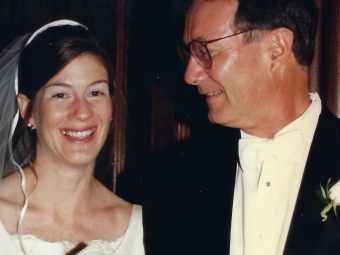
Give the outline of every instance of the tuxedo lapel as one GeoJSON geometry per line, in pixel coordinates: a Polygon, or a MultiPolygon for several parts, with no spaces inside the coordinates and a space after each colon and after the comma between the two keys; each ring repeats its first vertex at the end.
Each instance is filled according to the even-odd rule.
{"type": "Polygon", "coordinates": [[[336,117],[331,114],[327,108],[323,107],[314,136],[307,161],[296,204],[284,252],[285,255],[306,254],[315,254],[319,255],[334,254],[338,254],[339,250],[335,251],[335,247],[340,244],[340,222],[334,217],[334,213],[329,213],[329,217],[326,222],[322,222],[320,213],[324,207],[317,199],[315,191],[320,189],[320,185],[326,185],[327,181],[330,177],[335,181],[340,180],[340,122],[336,117]]]}

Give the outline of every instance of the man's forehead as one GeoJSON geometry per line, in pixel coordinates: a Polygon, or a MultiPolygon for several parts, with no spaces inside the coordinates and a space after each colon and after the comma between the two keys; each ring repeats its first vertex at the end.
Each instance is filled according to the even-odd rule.
{"type": "Polygon", "coordinates": [[[189,13],[194,6],[201,5],[212,5],[219,6],[226,5],[224,6],[234,5],[238,5],[239,0],[193,0],[193,1],[189,9],[189,13]]]}
{"type": "Polygon", "coordinates": [[[185,25],[184,36],[184,41],[195,39],[209,39],[214,38],[220,36],[224,36],[227,31],[232,29],[233,25],[234,18],[238,4],[238,0],[194,0],[188,12],[185,25]]]}
{"type": "Polygon", "coordinates": [[[196,21],[208,22],[216,17],[228,19],[232,18],[233,19],[236,13],[238,5],[238,0],[194,0],[187,14],[186,20],[189,21],[193,20],[196,21]]]}
{"type": "Polygon", "coordinates": [[[238,2],[238,0],[193,0],[193,4],[195,2],[212,2],[210,3],[215,2],[231,2],[229,3],[234,2],[238,2]]]}

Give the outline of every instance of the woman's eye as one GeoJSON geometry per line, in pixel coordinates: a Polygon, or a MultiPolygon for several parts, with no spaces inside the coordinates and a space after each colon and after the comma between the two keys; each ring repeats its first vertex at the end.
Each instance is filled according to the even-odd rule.
{"type": "Polygon", "coordinates": [[[93,91],[89,94],[91,94],[91,96],[97,96],[104,95],[104,93],[99,91],[93,91]]]}
{"type": "Polygon", "coordinates": [[[60,98],[65,98],[66,96],[66,94],[64,93],[58,93],[54,95],[53,96],[53,97],[60,98]]]}

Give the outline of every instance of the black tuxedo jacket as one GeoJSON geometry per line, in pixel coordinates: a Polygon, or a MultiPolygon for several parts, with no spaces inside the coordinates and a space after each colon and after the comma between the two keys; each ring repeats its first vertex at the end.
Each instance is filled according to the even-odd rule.
{"type": "MultiPolygon", "coordinates": [[[[143,204],[143,209],[146,255],[212,255],[229,254],[229,246],[236,165],[238,161],[238,140],[240,136],[239,130],[217,127],[205,137],[200,139],[196,139],[179,144],[175,147],[158,154],[155,158],[149,175],[146,179],[146,198],[143,204]]],[[[315,133],[309,154],[285,248],[284,255],[340,255],[340,220],[336,219],[333,212],[328,213],[329,217],[326,222],[322,222],[320,213],[324,206],[317,199],[315,191],[320,189],[320,184],[325,185],[330,176],[334,182],[340,179],[340,120],[331,114],[329,110],[323,107],[315,133]]]]}

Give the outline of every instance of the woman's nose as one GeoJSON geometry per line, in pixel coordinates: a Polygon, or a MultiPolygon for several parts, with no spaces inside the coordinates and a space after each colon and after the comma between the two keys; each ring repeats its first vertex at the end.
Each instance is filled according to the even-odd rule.
{"type": "Polygon", "coordinates": [[[83,121],[89,118],[92,114],[92,109],[91,104],[86,98],[78,97],[73,101],[73,102],[71,106],[71,110],[69,114],[70,118],[72,119],[76,119],[82,121],[83,121]]]}

